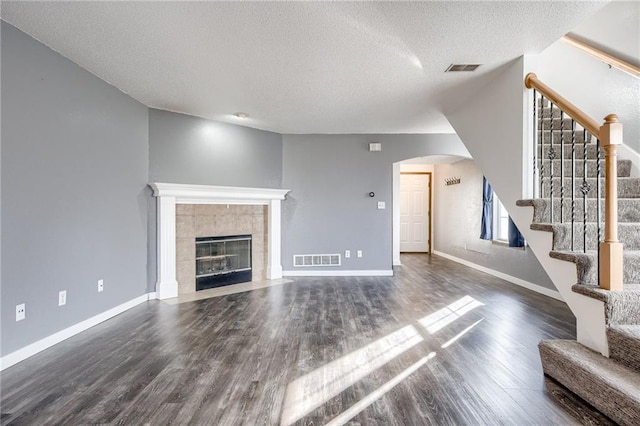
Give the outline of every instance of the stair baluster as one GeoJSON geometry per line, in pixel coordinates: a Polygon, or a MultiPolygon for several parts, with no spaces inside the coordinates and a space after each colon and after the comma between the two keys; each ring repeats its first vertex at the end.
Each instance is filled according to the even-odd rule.
{"type": "MultiPolygon", "coordinates": [[[[550,137],[550,148],[548,154],[549,161],[550,167],[550,180],[549,178],[550,186],[550,223],[554,223],[554,184],[553,180],[554,176],[554,160],[556,156],[554,145],[554,133],[553,135],[554,127],[554,119],[553,115],[554,107],[554,103],[550,101],[550,127],[549,133],[550,137]]],[[[543,128],[544,130],[544,123],[541,123],[543,128]]]]}
{"type": "Polygon", "coordinates": [[[571,251],[575,251],[575,224],[576,214],[575,210],[576,206],[575,194],[576,190],[575,183],[575,172],[576,150],[576,136],[575,121],[573,118],[571,121],[571,136],[572,140],[571,155],[571,241],[570,245],[571,251]]]}
{"type": "Polygon", "coordinates": [[[588,156],[587,153],[588,149],[587,146],[587,142],[590,138],[585,128],[582,133],[583,135],[584,148],[583,163],[583,181],[581,187],[581,189],[583,196],[583,252],[586,253],[587,251],[587,208],[588,193],[590,192],[591,186],[588,181],[587,178],[588,165],[587,160],[588,156]]]}
{"type": "MultiPolygon", "coordinates": [[[[537,182],[540,181],[540,174],[538,164],[538,150],[537,143],[534,142],[533,147],[533,187],[532,196],[535,198],[539,197],[538,187],[537,182]]],[[[543,107],[542,101],[538,106],[537,101],[537,92],[534,88],[533,93],[533,124],[534,122],[533,131],[533,140],[536,141],[538,137],[541,137],[536,130],[537,123],[539,122],[538,117],[538,109],[543,107]]]]}
{"type": "MultiPolygon", "coordinates": [[[[596,141],[596,201],[597,205],[596,210],[596,221],[597,243],[598,247],[597,248],[598,264],[599,266],[601,261],[600,244],[601,240],[602,242],[601,229],[601,164],[600,166],[601,158],[601,152],[600,141],[598,138],[596,141]]],[[[600,274],[598,274],[598,286],[600,286],[600,274]]]]}
{"type": "Polygon", "coordinates": [[[545,159],[544,154],[544,133],[542,129],[538,130],[538,126],[541,126],[541,124],[544,119],[544,111],[545,97],[541,95],[541,102],[540,100],[541,108],[541,120],[539,123],[535,123],[534,127],[539,135],[540,141],[539,145],[540,147],[540,177],[539,181],[540,187],[540,197],[543,198],[545,197],[544,184],[544,178],[545,168],[544,163],[545,159]]]}
{"type": "Polygon", "coordinates": [[[564,210],[565,188],[565,184],[564,180],[565,176],[564,168],[565,154],[565,145],[564,122],[564,111],[560,110],[560,126],[561,130],[560,135],[560,195],[560,222],[564,224],[564,210]]]}

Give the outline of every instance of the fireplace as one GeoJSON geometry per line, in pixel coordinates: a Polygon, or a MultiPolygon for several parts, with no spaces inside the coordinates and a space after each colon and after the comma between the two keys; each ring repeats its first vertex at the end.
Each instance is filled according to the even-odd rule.
{"type": "Polygon", "coordinates": [[[196,291],[233,284],[252,281],[252,235],[237,235],[232,236],[198,237],[195,242],[195,259],[196,291]]]}
{"type": "MultiPolygon", "coordinates": [[[[263,233],[261,239],[263,248],[261,253],[254,253],[254,258],[259,254],[264,260],[264,273],[266,279],[282,278],[281,251],[281,204],[289,190],[283,189],[232,187],[184,184],[160,183],[150,183],[157,201],[157,269],[156,298],[161,299],[177,298],[179,291],[177,276],[178,269],[186,275],[191,275],[189,290],[194,291],[195,259],[193,245],[196,237],[211,235],[237,235],[252,234],[255,243],[259,236],[252,230],[222,230],[214,229],[201,235],[195,235],[188,245],[182,246],[188,238],[176,238],[180,227],[190,229],[198,224],[186,222],[176,225],[176,207],[182,205],[186,207],[190,205],[199,206],[265,206],[263,233]]],[[[257,262],[253,260],[253,274],[256,274],[257,262]]],[[[253,251],[258,251],[260,244],[254,244],[253,251]]],[[[207,227],[215,221],[210,220],[203,224],[207,227]]],[[[191,214],[196,221],[198,215],[191,214]]],[[[235,218],[230,218],[231,222],[235,223],[235,218]]]]}

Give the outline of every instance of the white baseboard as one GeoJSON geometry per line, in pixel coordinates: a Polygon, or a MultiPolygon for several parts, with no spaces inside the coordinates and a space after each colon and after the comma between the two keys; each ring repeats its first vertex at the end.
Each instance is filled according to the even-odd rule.
{"type": "Polygon", "coordinates": [[[496,277],[533,291],[555,299],[557,300],[564,301],[559,292],[541,286],[521,279],[471,262],[439,251],[434,250],[433,254],[440,256],[472,268],[486,273],[496,277]]]}
{"type": "Polygon", "coordinates": [[[310,277],[319,276],[323,277],[338,276],[393,276],[393,270],[301,270],[299,271],[295,270],[293,271],[283,271],[283,276],[304,277],[310,277]]]}
{"type": "Polygon", "coordinates": [[[60,331],[22,348],[0,358],[0,371],[12,366],[46,349],[71,337],[96,325],[130,309],[155,297],[155,292],[145,294],[126,302],[81,322],[60,331]]]}

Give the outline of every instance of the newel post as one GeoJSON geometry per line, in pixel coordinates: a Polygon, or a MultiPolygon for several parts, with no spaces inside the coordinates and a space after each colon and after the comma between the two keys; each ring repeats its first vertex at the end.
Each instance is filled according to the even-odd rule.
{"type": "Polygon", "coordinates": [[[623,134],[623,127],[614,113],[605,117],[605,122],[599,129],[599,140],[605,152],[605,241],[600,243],[600,263],[599,267],[600,287],[607,290],[618,291],[623,290],[623,246],[618,240],[618,205],[617,182],[617,146],[622,144],[623,134]]]}

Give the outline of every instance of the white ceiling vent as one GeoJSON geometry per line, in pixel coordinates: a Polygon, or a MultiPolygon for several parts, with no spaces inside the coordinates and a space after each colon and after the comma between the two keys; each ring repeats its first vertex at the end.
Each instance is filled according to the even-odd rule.
{"type": "Polygon", "coordinates": [[[312,254],[310,255],[294,255],[293,258],[294,263],[294,267],[306,267],[329,266],[341,266],[341,254],[312,254]]]}
{"type": "Polygon", "coordinates": [[[451,64],[446,70],[445,72],[471,72],[476,70],[482,64],[451,64]]]}

